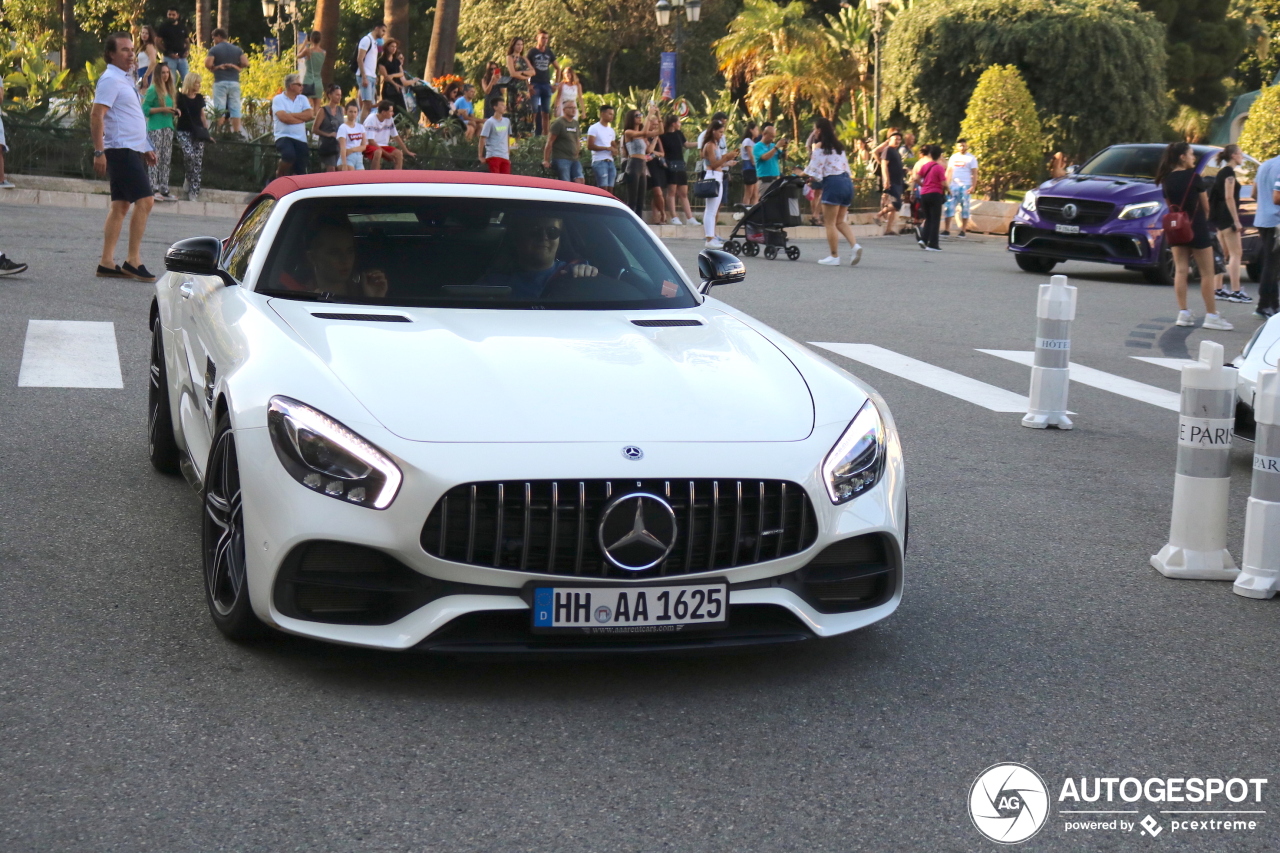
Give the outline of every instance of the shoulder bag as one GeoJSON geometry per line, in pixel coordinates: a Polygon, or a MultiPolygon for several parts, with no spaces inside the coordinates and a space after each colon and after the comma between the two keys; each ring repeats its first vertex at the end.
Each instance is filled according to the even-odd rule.
{"type": "Polygon", "coordinates": [[[1194,231],[1192,223],[1192,217],[1184,210],[1187,198],[1193,186],[1199,182],[1193,172],[1190,178],[1181,203],[1176,205],[1171,204],[1169,212],[1162,217],[1162,226],[1166,242],[1172,246],[1185,245],[1191,243],[1194,239],[1194,231]]]}
{"type": "Polygon", "coordinates": [[[691,194],[695,197],[704,199],[717,197],[721,194],[721,190],[719,181],[705,177],[705,173],[699,173],[700,177],[691,184],[690,189],[691,194]]]}

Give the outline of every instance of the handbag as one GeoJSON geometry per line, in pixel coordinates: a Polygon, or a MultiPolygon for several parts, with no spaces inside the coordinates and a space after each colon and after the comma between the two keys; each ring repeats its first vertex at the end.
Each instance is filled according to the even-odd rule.
{"type": "Polygon", "coordinates": [[[1194,231],[1192,223],[1192,218],[1184,209],[1187,198],[1192,187],[1198,180],[1193,173],[1190,178],[1181,203],[1177,205],[1170,205],[1170,209],[1162,219],[1162,227],[1166,242],[1173,246],[1190,244],[1194,239],[1194,231]]]}
{"type": "Polygon", "coordinates": [[[336,137],[320,136],[319,141],[318,152],[320,156],[336,156],[339,152],[339,144],[336,137]]]}
{"type": "Polygon", "coordinates": [[[721,188],[718,180],[701,177],[691,184],[690,189],[691,194],[695,197],[704,199],[715,198],[721,194],[721,188]]]}
{"type": "Polygon", "coordinates": [[[203,124],[197,124],[193,123],[192,126],[191,136],[195,141],[207,143],[212,141],[212,136],[208,128],[203,124]]]}

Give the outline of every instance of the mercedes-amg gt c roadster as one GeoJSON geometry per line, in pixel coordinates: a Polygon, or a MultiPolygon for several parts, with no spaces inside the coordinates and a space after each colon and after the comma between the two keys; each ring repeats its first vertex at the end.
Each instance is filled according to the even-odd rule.
{"type": "Polygon", "coordinates": [[[633,212],[603,190],[551,180],[454,172],[331,173],[275,180],[248,207],[229,238],[194,237],[169,249],[151,310],[150,457],[157,470],[183,474],[201,494],[203,566],[208,607],[218,629],[237,639],[278,631],[355,646],[448,653],[617,653],[746,646],[834,636],[883,620],[899,606],[908,520],[900,438],[883,398],[844,370],[709,294],[713,287],[743,280],[743,262],[724,252],[702,251],[697,284],[633,212]]]}

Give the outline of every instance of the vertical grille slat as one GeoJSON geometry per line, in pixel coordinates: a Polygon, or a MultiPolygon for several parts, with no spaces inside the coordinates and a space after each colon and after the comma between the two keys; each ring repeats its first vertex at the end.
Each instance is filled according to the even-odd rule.
{"type": "Polygon", "coordinates": [[[558,482],[554,480],[551,484],[551,514],[548,549],[549,553],[547,569],[547,573],[554,573],[556,568],[558,527],[559,523],[559,503],[558,482]]]}
{"type": "Polygon", "coordinates": [[[789,556],[810,548],[818,533],[814,509],[804,489],[793,482],[705,478],[684,480],[585,480],[564,483],[571,494],[576,483],[577,496],[562,495],[561,480],[519,480],[462,484],[441,495],[422,527],[420,542],[425,552],[440,559],[479,566],[549,575],[568,575],[611,580],[638,580],[712,572],[789,556]],[[633,573],[617,568],[602,555],[597,531],[602,513],[612,499],[639,491],[664,498],[676,514],[676,534],[671,553],[655,568],[633,573]]]}

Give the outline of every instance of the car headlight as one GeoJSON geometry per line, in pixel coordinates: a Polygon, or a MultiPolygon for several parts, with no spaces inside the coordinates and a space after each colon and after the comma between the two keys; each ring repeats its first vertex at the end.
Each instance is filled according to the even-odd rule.
{"type": "Polygon", "coordinates": [[[882,477],[885,460],[885,425],[873,401],[867,400],[823,461],[822,472],[830,499],[835,504],[845,503],[874,486],[882,477]]]}
{"type": "Polygon", "coordinates": [[[268,404],[268,428],[274,449],[283,466],[299,483],[312,490],[336,499],[376,509],[386,509],[394,499],[402,481],[401,470],[386,454],[342,424],[319,411],[287,397],[275,396],[268,404]]]}
{"type": "Polygon", "coordinates": [[[1024,210],[1031,211],[1036,211],[1036,205],[1038,197],[1038,190],[1032,190],[1027,192],[1021,205],[1024,210]]]}
{"type": "Polygon", "coordinates": [[[1122,220],[1130,220],[1146,218],[1153,215],[1159,211],[1161,203],[1157,201],[1149,201],[1151,202],[1137,203],[1126,205],[1121,211],[1118,218],[1122,220]]]}

